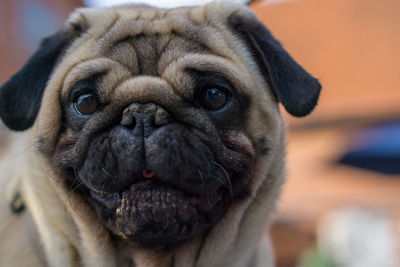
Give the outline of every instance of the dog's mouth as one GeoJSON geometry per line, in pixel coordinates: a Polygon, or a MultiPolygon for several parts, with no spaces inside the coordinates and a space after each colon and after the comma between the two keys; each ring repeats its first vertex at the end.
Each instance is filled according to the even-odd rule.
{"type": "MultiPolygon", "coordinates": [[[[131,132],[119,126],[91,137],[86,153],[79,162],[67,163],[62,168],[68,173],[70,189],[79,184],[77,189],[92,207],[102,224],[116,236],[149,247],[171,248],[205,232],[218,222],[224,215],[231,203],[247,195],[246,177],[249,173],[250,156],[240,150],[236,150],[223,157],[213,151],[214,147],[181,125],[169,125],[158,129],[146,138],[136,138],[131,132]]],[[[62,162],[61,157],[56,155],[55,162],[62,162]]]]}
{"type": "Polygon", "coordinates": [[[196,195],[188,193],[181,189],[165,181],[156,173],[150,170],[144,169],[143,172],[136,175],[135,182],[121,192],[107,193],[91,188],[86,196],[102,220],[106,227],[110,229],[112,233],[124,239],[135,241],[145,246],[152,247],[157,246],[165,248],[170,246],[174,246],[194,235],[204,231],[217,222],[224,214],[231,200],[226,189],[222,187],[218,188],[217,190],[196,195]]]}

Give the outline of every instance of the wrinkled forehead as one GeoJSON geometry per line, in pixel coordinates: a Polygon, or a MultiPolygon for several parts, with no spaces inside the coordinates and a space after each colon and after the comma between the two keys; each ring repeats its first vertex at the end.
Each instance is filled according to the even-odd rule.
{"type": "Polygon", "coordinates": [[[127,6],[126,10],[122,7],[110,10],[113,18],[110,26],[105,27],[103,35],[98,38],[96,46],[98,54],[107,56],[123,64],[131,70],[133,74],[152,75],[160,75],[165,67],[172,61],[177,59],[181,54],[196,53],[203,53],[212,48],[209,44],[212,44],[210,37],[216,33],[216,28],[202,25],[200,21],[197,22],[192,19],[190,9],[181,9],[169,11],[152,8],[140,7],[131,7],[127,6]]]}
{"type": "Polygon", "coordinates": [[[86,78],[97,73],[117,72],[122,80],[128,77],[149,76],[173,79],[174,74],[183,72],[187,69],[195,69],[207,71],[219,72],[225,75],[240,87],[239,83],[242,83],[246,70],[243,60],[243,51],[237,54],[237,48],[234,44],[235,40],[226,25],[214,18],[210,21],[203,7],[168,10],[139,6],[124,6],[116,8],[100,10],[96,9],[84,9],[79,12],[88,25],[88,29],[81,41],[76,43],[68,54],[72,54],[72,66],[68,71],[63,90],[63,94],[67,93],[72,84],[78,80],[86,78]]]}

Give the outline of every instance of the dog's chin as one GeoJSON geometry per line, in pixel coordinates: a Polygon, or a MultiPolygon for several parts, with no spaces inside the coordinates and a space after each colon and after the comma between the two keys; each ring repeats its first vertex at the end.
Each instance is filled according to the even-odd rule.
{"type": "Polygon", "coordinates": [[[132,241],[146,247],[166,249],[176,247],[192,237],[200,234],[204,232],[218,221],[225,213],[232,199],[229,191],[222,187],[214,191],[198,195],[194,195],[186,192],[166,182],[159,179],[151,179],[134,183],[126,190],[121,193],[106,194],[90,190],[86,191],[85,196],[93,207],[102,222],[114,235],[124,239],[132,241]]]}

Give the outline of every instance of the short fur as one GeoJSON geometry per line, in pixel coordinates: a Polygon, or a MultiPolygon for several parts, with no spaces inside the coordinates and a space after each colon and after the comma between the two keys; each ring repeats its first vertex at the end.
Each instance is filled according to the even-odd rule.
{"type": "Polygon", "coordinates": [[[104,9],[78,9],[57,34],[46,39],[27,64],[0,89],[0,116],[9,128],[26,132],[8,137],[14,139],[2,161],[2,185],[8,184],[7,194],[15,212],[20,211],[18,203],[24,202],[25,210],[12,215],[3,201],[1,209],[0,233],[4,236],[0,252],[0,266],[121,266],[270,266],[273,260],[265,231],[285,176],[285,126],[279,111],[279,100],[291,115],[306,116],[316,105],[321,87],[317,81],[299,66],[246,7],[226,2],[215,2],[204,6],[168,10],[133,5],[104,9]],[[226,92],[229,99],[225,107],[215,111],[203,109],[201,101],[202,89],[216,86],[226,92]],[[78,113],[73,105],[77,92],[94,89],[99,103],[98,111],[89,117],[78,113]],[[155,192],[175,195],[183,202],[177,208],[172,200],[159,200],[169,205],[161,209],[140,192],[148,192],[147,185],[155,192]],[[162,182],[146,182],[143,187],[134,185],[144,180],[143,176],[133,175],[147,169],[156,170],[162,182]],[[145,211],[137,213],[130,204],[145,211]],[[161,225],[171,216],[175,216],[165,225],[161,225]]]}

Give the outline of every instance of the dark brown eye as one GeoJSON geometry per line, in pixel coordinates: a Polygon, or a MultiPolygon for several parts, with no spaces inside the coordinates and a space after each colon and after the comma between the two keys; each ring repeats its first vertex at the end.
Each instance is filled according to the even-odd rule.
{"type": "Polygon", "coordinates": [[[229,99],[229,97],[225,90],[217,88],[207,88],[201,92],[200,99],[201,104],[205,109],[210,110],[217,110],[225,106],[229,99]]]}
{"type": "Polygon", "coordinates": [[[96,111],[97,107],[97,102],[96,98],[93,94],[89,93],[85,93],[78,96],[74,102],[74,107],[77,112],[84,115],[90,115],[94,113],[96,111]]]}

